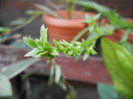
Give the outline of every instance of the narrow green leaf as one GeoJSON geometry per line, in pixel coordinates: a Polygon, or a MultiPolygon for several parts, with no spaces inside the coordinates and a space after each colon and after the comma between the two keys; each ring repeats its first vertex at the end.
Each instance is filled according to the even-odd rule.
{"type": "Polygon", "coordinates": [[[57,48],[52,48],[52,50],[51,55],[55,56],[59,55],[59,54],[56,49],[57,48]]]}
{"type": "Polygon", "coordinates": [[[30,48],[36,48],[37,46],[35,41],[30,38],[32,37],[27,38],[29,37],[24,37],[23,40],[30,48]]]}
{"type": "Polygon", "coordinates": [[[89,28],[88,30],[88,27],[84,29],[75,36],[72,41],[76,41],[80,39],[84,34],[88,32],[89,28]]]}
{"type": "Polygon", "coordinates": [[[75,0],[75,2],[76,4],[84,6],[88,8],[94,9],[99,12],[103,13],[107,13],[111,11],[111,9],[107,7],[100,5],[98,3],[91,1],[79,0],[75,0]]]}
{"type": "Polygon", "coordinates": [[[18,18],[18,19],[11,22],[10,25],[20,25],[26,23],[26,20],[23,16],[22,18],[18,18]]]}
{"type": "Polygon", "coordinates": [[[93,21],[95,21],[101,17],[101,13],[96,14],[93,18],[93,21]]]}
{"type": "Polygon", "coordinates": [[[50,14],[58,18],[61,18],[61,16],[60,16],[52,10],[45,6],[39,4],[35,4],[36,7],[40,9],[46,13],[50,14]]]}
{"type": "Polygon", "coordinates": [[[39,59],[35,59],[29,58],[31,59],[26,59],[18,62],[11,65],[7,66],[8,67],[2,70],[4,71],[1,71],[2,73],[3,74],[10,79],[17,75],[18,74],[23,71],[30,66],[35,63],[39,61],[39,59]]]}
{"type": "Polygon", "coordinates": [[[91,50],[91,54],[94,55],[98,54],[97,53],[95,50],[91,50]]]}
{"type": "Polygon", "coordinates": [[[83,61],[86,61],[89,56],[89,53],[87,52],[86,51],[83,57],[83,61]]]}
{"type": "Polygon", "coordinates": [[[128,50],[128,51],[133,57],[133,44],[127,41],[128,42],[120,42],[122,41],[118,42],[118,44],[119,44],[128,50]]]}
{"type": "Polygon", "coordinates": [[[52,64],[50,71],[49,83],[50,87],[54,82],[55,80],[55,64],[52,64]]]}
{"type": "Polygon", "coordinates": [[[0,27],[0,32],[2,32],[4,34],[8,33],[8,31],[9,33],[11,29],[6,27],[0,27]]]}
{"type": "Polygon", "coordinates": [[[126,30],[126,31],[120,41],[123,42],[128,40],[129,35],[131,32],[131,30],[130,29],[126,30]]]}
{"type": "Polygon", "coordinates": [[[36,10],[28,10],[27,9],[26,14],[31,16],[35,15],[38,16],[44,13],[40,12],[42,11],[36,10]]]}
{"type": "Polygon", "coordinates": [[[11,84],[8,78],[4,75],[0,73],[0,97],[8,97],[13,95],[11,84]]]}
{"type": "Polygon", "coordinates": [[[101,99],[118,99],[118,94],[114,89],[112,85],[110,85],[102,83],[98,83],[97,88],[98,88],[98,92],[100,96],[101,99]]]}
{"type": "Polygon", "coordinates": [[[60,80],[62,76],[62,70],[60,66],[56,64],[55,69],[55,83],[58,83],[60,80]]]}
{"type": "Polygon", "coordinates": [[[31,56],[35,58],[40,57],[42,55],[38,52],[40,52],[40,50],[36,48],[26,54],[25,57],[27,57],[31,56]]]}
{"type": "Polygon", "coordinates": [[[42,25],[40,31],[40,39],[43,45],[47,42],[47,29],[43,26],[45,25],[42,25]]]}

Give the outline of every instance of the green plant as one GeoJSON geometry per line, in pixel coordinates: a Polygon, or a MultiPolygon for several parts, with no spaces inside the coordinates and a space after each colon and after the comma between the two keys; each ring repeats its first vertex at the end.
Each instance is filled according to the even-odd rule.
{"type": "Polygon", "coordinates": [[[43,14],[43,12],[36,10],[37,11],[29,10],[25,12],[27,13],[26,14],[30,16],[28,19],[27,19],[23,17],[17,19],[11,22],[10,25],[13,26],[12,28],[8,27],[0,27],[0,44],[5,42],[7,40],[11,38],[10,35],[11,37],[11,32],[13,35],[14,32],[20,29],[29,24],[37,18],[42,14],[43,14]]]}
{"type": "MultiPolygon", "coordinates": [[[[68,18],[71,19],[72,17],[73,9],[74,11],[75,0],[61,0],[63,1],[59,1],[67,5],[67,9],[66,7],[68,14],[68,18]]],[[[43,6],[39,4],[35,4],[36,8],[37,7],[46,13],[50,14],[56,17],[60,17],[61,19],[61,16],[60,16],[54,12],[54,11],[49,8],[45,6],[43,6]]],[[[59,9],[59,7],[50,1],[49,0],[45,0],[49,3],[47,4],[51,4],[49,5],[55,9],[59,9]]]]}
{"type": "MultiPolygon", "coordinates": [[[[47,29],[42,24],[40,31],[40,38],[34,40],[30,38],[32,37],[24,37],[23,39],[26,44],[31,48],[33,49],[33,50],[29,52],[24,56],[28,57],[31,56],[36,58],[39,57],[49,58],[49,62],[50,61],[52,60],[53,66],[52,64],[50,76],[49,83],[51,86],[54,82],[55,83],[59,85],[65,90],[67,89],[67,86],[71,92],[70,95],[66,97],[71,97],[71,93],[72,95],[73,91],[70,85],[67,83],[66,82],[63,76],[63,73],[61,68],[56,62],[54,59],[55,56],[59,55],[59,53],[63,53],[67,56],[79,57],[83,54],[84,57],[83,58],[84,61],[88,58],[90,54],[94,55],[98,54],[97,53],[94,49],[97,39],[98,39],[103,36],[112,33],[113,29],[111,26],[107,26],[106,29],[104,26],[100,26],[99,24],[95,22],[100,16],[100,14],[99,14],[91,18],[87,15],[86,16],[86,20],[83,22],[89,22],[91,23],[89,27],[88,28],[90,31],[90,35],[88,39],[86,40],[82,39],[82,41],[80,42],[75,41],[77,40],[79,36],[78,36],[70,43],[66,42],[65,40],[57,42],[56,40],[53,40],[53,44],[56,46],[54,47],[48,42],[47,37],[47,29]]],[[[74,97],[76,97],[75,94],[74,97]]]]}
{"type": "MultiPolygon", "coordinates": [[[[127,99],[132,99],[133,97],[132,93],[133,89],[132,87],[133,79],[132,74],[133,76],[133,58],[127,50],[121,46],[106,39],[102,39],[102,50],[105,63],[110,74],[112,78],[114,87],[116,91],[120,93],[121,95],[127,99]]],[[[104,99],[103,97],[102,99],[104,99]]]]}
{"type": "MultiPolygon", "coordinates": [[[[44,28],[44,24],[41,28],[40,32],[41,36],[40,39],[33,40],[29,37],[30,38],[25,37],[24,40],[24,42],[34,49],[30,52],[26,54],[26,56],[41,57],[49,58],[49,62],[51,60],[61,52],[68,56],[74,56],[72,57],[80,56],[82,52],[84,55],[84,60],[88,57],[90,53],[95,55],[96,53],[94,49],[95,43],[97,39],[104,35],[106,35],[107,29],[106,27],[100,27],[99,24],[95,23],[94,19],[97,19],[98,16],[101,16],[99,14],[97,15],[91,19],[90,19],[88,15],[86,15],[86,21],[83,22],[92,22],[88,28],[89,28],[90,32],[90,37],[86,40],[82,40],[82,42],[78,42],[75,40],[74,40],[70,43],[69,43],[65,41],[61,41],[57,42],[55,39],[53,42],[55,45],[55,47],[53,47],[48,43],[47,38],[47,29],[44,28]]],[[[102,39],[102,49],[105,62],[114,82],[114,87],[116,91],[117,91],[122,95],[128,99],[131,99],[132,95],[131,93],[132,91],[131,87],[130,87],[132,83],[131,81],[132,65],[131,67],[132,62],[132,58],[125,49],[118,45],[108,40],[104,39],[102,39]],[[125,61],[126,59],[126,63],[125,61]]],[[[65,89],[66,87],[66,83],[62,75],[63,75],[61,67],[58,65],[53,65],[51,69],[50,79],[49,82],[50,84],[54,83],[54,82],[58,84],[63,88],[65,89]]],[[[107,88],[109,87],[112,91],[109,91],[108,94],[110,94],[110,98],[124,99],[116,92],[114,92],[113,93],[114,90],[111,86],[105,85],[107,88]]],[[[106,99],[107,95],[104,97],[105,96],[101,96],[102,99],[106,99]]],[[[98,86],[103,88],[104,86],[104,85],[100,84],[98,86]]],[[[112,30],[115,28],[108,28],[112,30]]],[[[56,64],[54,60],[53,59],[53,63],[56,64]]],[[[107,94],[107,91],[104,88],[103,91],[105,90],[107,94]]],[[[66,96],[69,97],[71,97],[71,93],[70,96],[66,96]]],[[[111,33],[110,30],[108,32],[111,33]]],[[[125,39],[126,41],[126,36],[125,39]]]]}
{"type": "Polygon", "coordinates": [[[109,20],[109,24],[113,24],[112,25],[114,28],[114,30],[120,29],[124,29],[125,30],[129,32],[124,33],[126,34],[123,34],[128,36],[131,32],[132,30],[133,32],[133,22],[130,22],[117,13],[116,10],[113,10],[107,7],[96,3],[97,2],[89,1],[84,1],[86,0],[79,1],[81,0],[77,1],[77,0],[75,2],[75,4],[84,6],[85,8],[84,9],[86,10],[93,9],[97,11],[98,12],[102,13],[103,17],[107,18],[109,20]]]}
{"type": "Polygon", "coordinates": [[[98,83],[97,85],[97,89],[100,97],[102,99],[125,99],[114,89],[113,85],[106,84],[102,83],[98,83]]]}
{"type": "Polygon", "coordinates": [[[20,61],[16,63],[10,65],[6,67],[0,71],[0,97],[11,97],[13,94],[13,92],[10,80],[11,79],[20,73],[33,64],[39,61],[39,59],[27,59],[20,61]]]}
{"type": "MultiPolygon", "coordinates": [[[[96,3],[97,2],[82,0],[64,0],[61,2],[66,3],[67,3],[68,6],[67,7],[69,14],[69,19],[71,16],[72,12],[75,5],[79,5],[84,6],[83,11],[85,10],[88,11],[89,9],[93,9],[96,10],[96,11],[101,13],[103,17],[107,19],[109,22],[106,23],[111,25],[112,26],[108,28],[113,28],[113,30],[122,29],[126,30],[125,34],[123,35],[128,36],[133,30],[133,22],[130,22],[117,13],[116,10],[113,10],[107,7],[96,3]]],[[[37,4],[36,5],[37,7],[41,9],[41,10],[54,16],[57,17],[61,18],[62,17],[56,14],[58,13],[56,13],[52,10],[44,6],[37,4]]],[[[87,32],[88,32],[88,36],[89,34],[87,27],[86,29],[85,29],[78,34],[74,39],[74,40],[78,40],[81,36],[87,32]]],[[[49,2],[50,6],[54,7],[53,8],[58,10],[59,8],[59,7],[55,5],[55,4],[51,2],[49,0],[50,4],[49,2]],[[51,5],[50,3],[51,3],[52,3],[51,5]]],[[[110,34],[111,36],[111,33],[110,34]]]]}

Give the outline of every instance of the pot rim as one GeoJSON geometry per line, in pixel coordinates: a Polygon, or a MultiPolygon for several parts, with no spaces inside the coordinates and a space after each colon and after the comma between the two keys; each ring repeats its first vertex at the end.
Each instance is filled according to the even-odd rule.
{"type": "MultiPolygon", "coordinates": [[[[42,18],[43,21],[45,21],[43,22],[47,24],[47,26],[64,27],[62,28],[82,28],[86,26],[88,24],[83,23],[83,22],[85,19],[85,17],[84,17],[86,13],[88,13],[91,17],[95,15],[95,14],[91,12],[84,12],[78,11],[74,11],[74,13],[82,15],[83,16],[78,16],[81,18],[72,19],[62,18],[58,18],[51,16],[53,15],[44,14],[42,18]]],[[[59,15],[63,13],[65,14],[68,12],[64,10],[58,10],[60,11],[56,11],[54,12],[59,13],[59,15]]]]}

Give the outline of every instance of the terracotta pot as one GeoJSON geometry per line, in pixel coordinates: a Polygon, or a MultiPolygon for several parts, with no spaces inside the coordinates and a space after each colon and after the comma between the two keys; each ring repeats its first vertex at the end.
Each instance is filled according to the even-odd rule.
{"type": "MultiPolygon", "coordinates": [[[[116,42],[120,41],[120,40],[123,36],[126,31],[122,29],[118,29],[120,30],[115,30],[113,34],[109,36],[105,36],[106,38],[112,41],[116,42]]],[[[129,35],[128,40],[129,42],[133,42],[133,33],[132,31],[129,35]]],[[[128,22],[133,22],[133,19],[129,18],[126,18],[126,20],[130,21],[128,22]]]]}
{"type": "MultiPolygon", "coordinates": [[[[63,18],[56,18],[50,15],[44,15],[43,18],[44,24],[45,22],[48,28],[48,31],[51,44],[53,42],[53,38],[54,39],[58,40],[56,41],[63,40],[63,39],[69,42],[81,31],[86,27],[87,27],[87,24],[83,23],[82,23],[85,19],[85,12],[74,11],[73,14],[73,15],[72,19],[68,19],[68,15],[66,11],[56,11],[56,13],[60,15],[63,18]]],[[[90,16],[94,16],[96,14],[90,13],[86,13],[90,15],[90,16]]],[[[85,35],[84,36],[85,38],[85,35]]]]}

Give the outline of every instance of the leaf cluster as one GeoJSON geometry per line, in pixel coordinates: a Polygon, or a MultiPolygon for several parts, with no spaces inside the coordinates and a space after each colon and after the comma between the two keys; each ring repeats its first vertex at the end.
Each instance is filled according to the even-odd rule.
{"type": "Polygon", "coordinates": [[[106,18],[108,18],[110,22],[113,26],[115,29],[129,29],[133,30],[133,22],[130,22],[128,21],[117,13],[116,10],[113,10],[108,7],[104,6],[92,1],[78,0],[76,0],[75,3],[75,4],[80,5],[86,7],[86,10],[93,9],[100,13],[102,13],[102,15],[106,18]]]}
{"type": "Polygon", "coordinates": [[[34,49],[25,55],[27,57],[31,56],[37,58],[37,57],[41,57],[41,56],[46,58],[50,58],[48,59],[50,60],[59,54],[54,46],[53,48],[52,46],[49,42],[48,44],[47,37],[47,29],[43,26],[45,25],[42,25],[40,31],[40,39],[36,39],[36,40],[31,39],[31,37],[27,38],[29,37],[24,37],[23,39],[26,44],[31,48],[32,48],[34,49]]]}
{"type": "Polygon", "coordinates": [[[42,25],[40,31],[40,39],[36,39],[36,40],[31,39],[31,37],[27,38],[29,37],[24,37],[23,39],[24,41],[29,47],[33,49],[33,50],[26,54],[25,56],[27,57],[31,56],[36,58],[37,57],[42,57],[49,58],[49,60],[50,60],[56,56],[60,54],[58,53],[63,53],[67,56],[74,56],[72,57],[80,56],[82,53],[86,55],[85,56],[84,60],[86,60],[88,58],[89,54],[94,54],[92,55],[96,54],[96,51],[94,50],[95,44],[95,40],[96,42],[97,38],[94,38],[90,40],[86,41],[83,38],[82,42],[79,42],[73,41],[70,43],[66,42],[65,40],[57,42],[56,40],[53,40],[53,42],[55,46],[54,48],[48,41],[47,38],[47,29],[43,26],[45,25],[42,25]]]}

